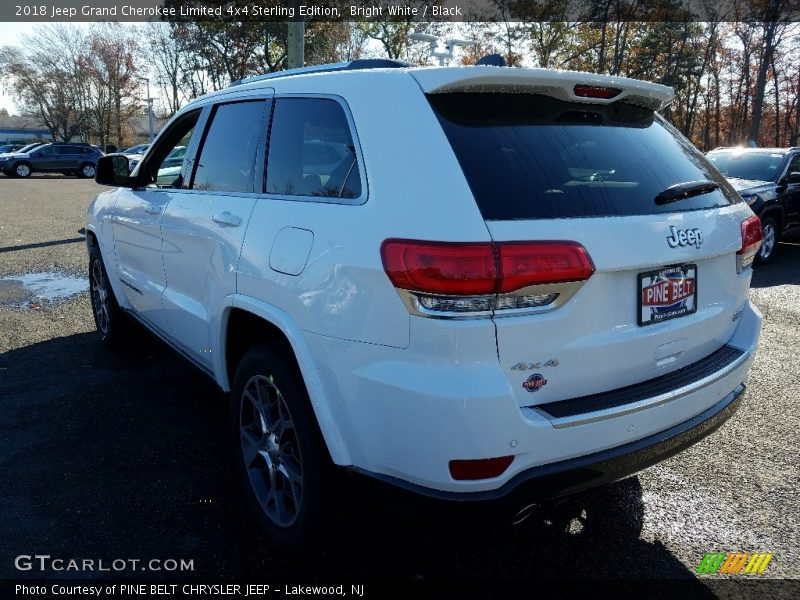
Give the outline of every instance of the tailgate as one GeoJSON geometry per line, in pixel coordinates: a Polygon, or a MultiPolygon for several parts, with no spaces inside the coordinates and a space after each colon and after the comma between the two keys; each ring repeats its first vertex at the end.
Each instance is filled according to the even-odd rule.
{"type": "MultiPolygon", "coordinates": [[[[639,383],[692,364],[723,346],[733,333],[736,314],[747,298],[750,273],[737,274],[736,253],[741,246],[740,222],[747,216],[740,206],[670,215],[573,220],[562,235],[565,240],[579,240],[592,258],[596,271],[566,303],[544,313],[495,317],[499,358],[520,406],[529,406],[583,396],[639,383]],[[689,266],[684,282],[668,281],[664,286],[652,285],[653,272],[674,266],[689,266]],[[670,247],[668,241],[675,227],[675,231],[700,230],[704,241],[699,248],[693,245],[670,247]],[[659,312],[669,316],[659,321],[659,312]]],[[[491,221],[486,223],[495,241],[553,239],[554,224],[549,221],[491,221]]],[[[687,271],[674,270],[673,280],[687,271]]]]}

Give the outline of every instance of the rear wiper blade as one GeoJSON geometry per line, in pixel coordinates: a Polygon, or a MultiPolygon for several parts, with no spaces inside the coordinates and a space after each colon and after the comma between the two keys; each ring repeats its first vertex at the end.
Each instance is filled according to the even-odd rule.
{"type": "Polygon", "coordinates": [[[715,182],[703,180],[704,181],[693,181],[675,184],[669,187],[657,195],[654,200],[656,205],[662,205],[711,192],[720,188],[719,184],[715,182]]]}

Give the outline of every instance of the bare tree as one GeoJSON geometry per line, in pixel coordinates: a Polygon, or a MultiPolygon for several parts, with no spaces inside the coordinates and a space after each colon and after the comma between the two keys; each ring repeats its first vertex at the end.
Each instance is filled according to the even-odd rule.
{"type": "Polygon", "coordinates": [[[93,98],[96,132],[100,135],[102,143],[108,143],[113,131],[115,145],[122,145],[125,139],[123,127],[137,110],[136,100],[139,77],[136,62],[139,50],[138,45],[128,31],[118,24],[106,24],[94,27],[89,42],[90,51],[83,61],[83,66],[92,79],[94,89],[93,98]]]}
{"type": "Polygon", "coordinates": [[[81,132],[85,124],[86,77],[80,66],[81,58],[86,49],[86,38],[82,31],[64,24],[35,27],[33,34],[22,37],[24,45],[20,47],[7,46],[0,50],[0,71],[22,109],[23,115],[33,117],[48,129],[52,139],[70,140],[81,132]]]}
{"type": "Polygon", "coordinates": [[[767,75],[776,48],[780,43],[782,35],[785,29],[785,24],[780,20],[783,0],[769,0],[769,4],[764,9],[765,22],[761,23],[763,44],[759,60],[753,109],[753,114],[749,137],[750,143],[755,145],[758,141],[766,86],[767,75]]]}

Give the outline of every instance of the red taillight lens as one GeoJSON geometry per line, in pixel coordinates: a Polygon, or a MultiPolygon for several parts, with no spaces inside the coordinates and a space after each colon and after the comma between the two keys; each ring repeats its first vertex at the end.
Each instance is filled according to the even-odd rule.
{"type": "Polygon", "coordinates": [[[584,247],[574,242],[526,242],[522,243],[498,243],[501,277],[499,293],[511,292],[530,285],[581,281],[588,279],[594,273],[594,266],[584,247]]]}
{"type": "Polygon", "coordinates": [[[494,292],[497,278],[495,251],[492,243],[452,243],[424,242],[409,240],[385,240],[381,250],[384,267],[393,284],[398,288],[439,294],[472,295],[490,294],[494,292]]]}
{"type": "Polygon", "coordinates": [[[742,247],[737,253],[737,272],[741,273],[742,271],[751,266],[760,248],[763,238],[763,228],[760,220],[758,216],[753,215],[742,222],[740,226],[741,230],[742,243],[742,247]]]}
{"type": "Polygon", "coordinates": [[[392,283],[398,288],[420,292],[451,295],[481,295],[511,292],[532,285],[587,280],[594,271],[594,266],[584,247],[574,242],[547,241],[543,242],[449,243],[408,240],[385,240],[381,250],[384,267],[392,283]]]}
{"type": "Polygon", "coordinates": [[[595,98],[610,99],[615,97],[621,93],[621,90],[614,88],[586,85],[575,85],[573,90],[575,95],[581,97],[595,98]]]}
{"type": "Polygon", "coordinates": [[[505,456],[496,458],[469,460],[451,460],[449,463],[449,468],[452,478],[456,480],[471,480],[486,479],[496,477],[502,474],[510,465],[513,461],[513,456],[505,456]]]}

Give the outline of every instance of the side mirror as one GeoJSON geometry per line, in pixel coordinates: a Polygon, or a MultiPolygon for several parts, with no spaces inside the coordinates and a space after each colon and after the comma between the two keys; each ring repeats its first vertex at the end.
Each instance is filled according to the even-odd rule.
{"type": "Polygon", "coordinates": [[[133,187],[134,182],[129,176],[130,171],[128,157],[122,154],[109,154],[99,158],[97,164],[95,181],[99,184],[120,187],[133,187]]]}
{"type": "Polygon", "coordinates": [[[800,172],[794,171],[790,172],[789,172],[786,178],[787,183],[792,184],[800,183],[800,172]]]}

